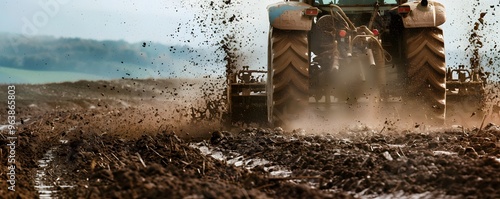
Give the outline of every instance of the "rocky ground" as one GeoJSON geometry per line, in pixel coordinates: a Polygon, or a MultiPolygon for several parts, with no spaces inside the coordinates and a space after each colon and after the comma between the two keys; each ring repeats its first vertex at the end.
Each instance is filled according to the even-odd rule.
{"type": "MultiPolygon", "coordinates": [[[[192,96],[203,96],[206,83],[178,80],[122,80],[107,82],[84,82],[40,85],[16,85],[17,122],[16,165],[16,192],[8,191],[7,175],[8,139],[0,139],[2,163],[1,168],[0,195],[9,198],[42,198],[48,196],[62,198],[496,198],[500,197],[500,127],[488,121],[483,126],[473,127],[448,126],[444,128],[430,129],[419,126],[400,128],[389,122],[379,129],[358,125],[347,128],[335,128],[321,133],[298,129],[235,127],[226,129],[213,121],[221,118],[211,108],[205,109],[207,101],[192,96]]],[[[2,92],[1,99],[7,98],[2,92]]],[[[3,127],[2,135],[7,135],[3,127]]]]}

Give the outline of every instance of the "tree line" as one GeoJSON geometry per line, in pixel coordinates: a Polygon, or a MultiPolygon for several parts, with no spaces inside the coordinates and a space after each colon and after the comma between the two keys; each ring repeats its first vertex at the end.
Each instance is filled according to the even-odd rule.
{"type": "Polygon", "coordinates": [[[28,37],[12,34],[0,33],[0,66],[5,67],[20,69],[42,71],[60,71],[77,72],[102,75],[121,76],[135,70],[149,70],[159,72],[161,76],[178,75],[174,73],[193,66],[196,67],[199,63],[217,59],[216,55],[208,49],[198,49],[183,45],[174,45],[170,46],[159,43],[147,42],[131,43],[121,40],[106,40],[102,41],[78,38],[58,38],[46,36],[28,37]]]}

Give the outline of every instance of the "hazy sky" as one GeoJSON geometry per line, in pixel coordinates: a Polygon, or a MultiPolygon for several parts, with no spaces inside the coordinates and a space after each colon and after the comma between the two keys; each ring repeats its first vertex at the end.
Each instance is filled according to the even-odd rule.
{"type": "MultiPolygon", "coordinates": [[[[174,41],[168,36],[175,33],[179,23],[189,26],[194,26],[198,24],[185,24],[193,21],[193,15],[197,12],[201,15],[198,4],[209,5],[210,0],[183,0],[179,1],[163,0],[132,1],[126,0],[107,0],[103,1],[89,0],[82,1],[78,0],[0,0],[0,8],[2,15],[0,19],[0,32],[22,33],[28,36],[33,35],[52,35],[58,37],[78,37],[102,40],[107,39],[116,40],[123,39],[130,42],[151,41],[170,44],[174,41]]],[[[241,8],[244,13],[253,12],[266,30],[268,26],[265,16],[267,4],[275,1],[247,1],[241,8]]]]}
{"type": "MultiPolygon", "coordinates": [[[[188,33],[190,28],[195,28],[200,24],[192,23],[195,13],[203,15],[204,10],[200,10],[199,4],[207,6],[211,0],[182,0],[178,1],[156,0],[141,1],[119,0],[107,0],[103,1],[91,0],[0,0],[0,32],[20,33],[27,36],[34,35],[49,35],[59,37],[77,37],[101,40],[107,39],[114,40],[125,40],[131,42],[153,41],[168,44],[181,44],[186,40],[193,40],[191,35],[181,32],[176,32],[179,23],[184,24],[180,26],[188,33]],[[169,36],[174,33],[175,37],[169,36]]],[[[494,25],[499,26],[498,22],[494,23],[500,16],[495,14],[495,10],[500,8],[500,0],[441,0],[447,10],[447,22],[442,26],[444,30],[447,51],[462,49],[468,44],[466,38],[473,26],[469,18],[475,19],[480,17],[478,13],[488,11],[485,20],[494,25]]],[[[242,32],[240,34],[253,35],[254,48],[258,51],[266,51],[268,26],[266,6],[280,0],[250,0],[237,2],[244,2],[233,11],[243,13],[244,23],[240,23],[242,32]]],[[[498,32],[499,27],[493,28],[489,26],[489,40],[499,41],[498,32]]],[[[197,39],[196,41],[185,44],[196,46],[197,39]]],[[[212,0],[219,3],[223,0],[212,0]]],[[[205,38],[197,38],[200,42],[205,38]]],[[[461,58],[455,62],[462,62],[461,58]]],[[[458,59],[450,57],[448,59],[458,59]]]]}

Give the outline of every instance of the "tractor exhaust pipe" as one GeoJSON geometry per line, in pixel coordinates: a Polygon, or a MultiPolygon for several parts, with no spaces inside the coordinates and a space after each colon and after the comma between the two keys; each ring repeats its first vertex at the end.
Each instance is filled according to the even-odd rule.
{"type": "Polygon", "coordinates": [[[339,66],[339,57],[337,56],[336,55],[333,59],[332,69],[335,71],[338,71],[340,67],[339,66]]]}
{"type": "MultiPolygon", "coordinates": [[[[373,54],[373,52],[370,48],[366,49],[366,55],[368,56],[368,60],[370,67],[372,67],[376,66],[375,60],[373,54]]],[[[360,76],[361,80],[364,82],[366,82],[365,70],[363,64],[359,64],[360,76]]]]}
{"type": "Polygon", "coordinates": [[[366,54],[367,54],[370,66],[371,67],[377,66],[376,65],[372,49],[366,49],[366,54]]]}
{"type": "Polygon", "coordinates": [[[334,41],[335,49],[333,53],[333,59],[332,68],[334,71],[338,71],[340,67],[339,60],[338,44],[337,41],[334,41]]]}

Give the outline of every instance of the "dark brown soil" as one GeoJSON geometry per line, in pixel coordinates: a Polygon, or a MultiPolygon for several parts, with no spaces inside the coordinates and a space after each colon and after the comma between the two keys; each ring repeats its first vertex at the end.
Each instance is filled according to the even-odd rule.
{"type": "Polygon", "coordinates": [[[215,116],[211,120],[197,119],[201,116],[208,118],[210,111],[192,112],[192,107],[203,111],[204,100],[188,97],[199,92],[194,89],[180,92],[184,87],[199,88],[202,83],[167,80],[121,80],[109,82],[85,82],[39,85],[17,85],[18,135],[17,149],[16,192],[7,191],[6,175],[7,141],[0,139],[2,161],[0,191],[3,198],[34,198],[40,196],[35,187],[36,172],[40,169],[38,161],[51,150],[54,157],[45,169],[48,183],[54,186],[52,196],[63,198],[368,198],[378,196],[392,198],[416,197],[437,198],[500,198],[500,126],[485,123],[482,129],[453,127],[429,130],[421,128],[407,129],[390,128],[378,129],[361,128],[351,129],[333,129],[324,133],[261,128],[233,128],[224,130],[215,116]],[[223,154],[226,160],[220,160],[199,151],[200,146],[223,154]],[[265,159],[266,163],[252,167],[239,165],[249,164],[265,159]],[[169,101],[174,95],[178,101],[169,101]]]}

